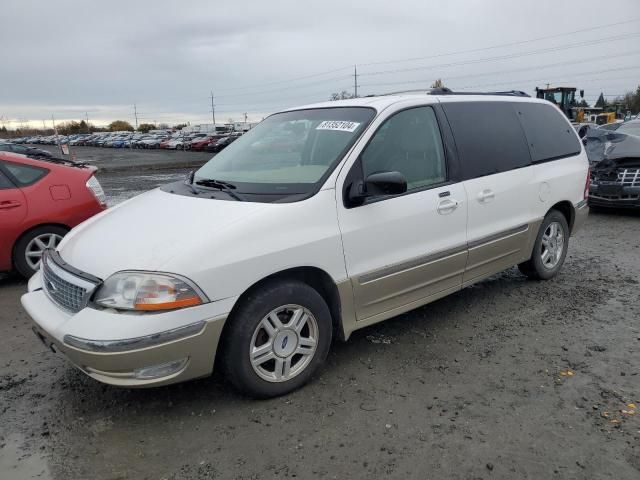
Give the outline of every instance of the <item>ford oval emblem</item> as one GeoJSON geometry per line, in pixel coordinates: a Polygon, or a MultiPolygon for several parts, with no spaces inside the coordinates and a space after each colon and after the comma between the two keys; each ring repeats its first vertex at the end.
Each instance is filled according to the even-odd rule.
{"type": "Polygon", "coordinates": [[[282,341],[281,349],[285,349],[288,342],[288,336],[287,337],[286,335],[282,341]]]}

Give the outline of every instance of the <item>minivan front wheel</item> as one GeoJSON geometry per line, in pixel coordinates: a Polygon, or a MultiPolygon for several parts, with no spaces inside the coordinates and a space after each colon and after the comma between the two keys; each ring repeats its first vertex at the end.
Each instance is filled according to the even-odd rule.
{"type": "Polygon", "coordinates": [[[223,366],[229,381],[240,391],[251,396],[264,398],[282,395],[298,388],[306,383],[324,362],[330,346],[332,333],[331,316],[326,302],[315,289],[299,281],[288,280],[271,282],[247,296],[232,316],[221,340],[223,366]]]}
{"type": "Polygon", "coordinates": [[[568,224],[563,214],[556,210],[552,210],[545,217],[539,230],[534,246],[532,255],[529,260],[518,265],[521,272],[531,279],[545,280],[555,277],[562,266],[566,257],[569,237],[570,234],[568,224]]]}

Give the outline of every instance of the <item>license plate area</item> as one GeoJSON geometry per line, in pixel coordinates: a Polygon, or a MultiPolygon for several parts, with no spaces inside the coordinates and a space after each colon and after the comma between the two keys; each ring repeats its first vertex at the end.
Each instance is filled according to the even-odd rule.
{"type": "Polygon", "coordinates": [[[602,195],[613,196],[620,196],[622,193],[622,186],[618,184],[600,184],[598,189],[598,193],[602,195]]]}

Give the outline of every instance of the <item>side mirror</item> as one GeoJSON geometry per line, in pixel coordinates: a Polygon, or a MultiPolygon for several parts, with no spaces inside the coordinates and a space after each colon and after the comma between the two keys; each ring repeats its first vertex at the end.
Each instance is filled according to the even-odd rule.
{"type": "Polygon", "coordinates": [[[351,184],[348,193],[348,201],[353,206],[362,205],[367,198],[376,196],[387,195],[395,195],[407,192],[407,181],[403,174],[394,170],[388,172],[378,172],[369,175],[363,183],[360,179],[351,184]]]}
{"type": "Polygon", "coordinates": [[[371,174],[365,179],[365,191],[367,196],[386,195],[393,195],[405,193],[407,190],[407,183],[406,179],[402,173],[395,171],[391,171],[387,172],[379,172],[371,174]]]}

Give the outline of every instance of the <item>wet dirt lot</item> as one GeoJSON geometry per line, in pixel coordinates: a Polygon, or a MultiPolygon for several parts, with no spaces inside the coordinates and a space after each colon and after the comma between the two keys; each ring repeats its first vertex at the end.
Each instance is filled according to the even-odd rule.
{"type": "MultiPolygon", "coordinates": [[[[547,282],[531,282],[514,268],[433,304],[355,333],[347,344],[335,343],[325,368],[315,380],[300,391],[277,399],[257,401],[238,396],[220,376],[153,390],[128,390],[100,385],[45,348],[31,332],[28,319],[18,302],[27,285],[14,277],[0,280],[0,479],[227,479],[316,478],[337,479],[370,478],[531,479],[640,479],[640,410],[631,406],[640,404],[640,213],[592,213],[585,228],[571,239],[569,254],[559,277],[547,282]]],[[[115,202],[165,179],[150,179],[148,171],[142,177],[106,173],[99,178],[115,202]]],[[[183,170],[162,173],[179,177],[183,170]]]]}

